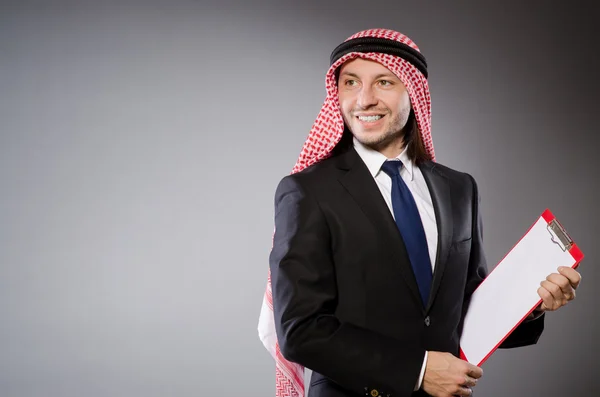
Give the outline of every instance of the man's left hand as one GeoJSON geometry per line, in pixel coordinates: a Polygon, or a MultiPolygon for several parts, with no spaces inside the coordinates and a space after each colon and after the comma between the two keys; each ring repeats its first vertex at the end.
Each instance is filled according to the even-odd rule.
{"type": "Polygon", "coordinates": [[[581,280],[581,274],[572,268],[566,267],[558,267],[558,273],[552,273],[543,281],[537,291],[543,302],[535,309],[535,312],[554,311],[565,305],[574,299],[576,295],[575,291],[578,287],[581,280]]]}

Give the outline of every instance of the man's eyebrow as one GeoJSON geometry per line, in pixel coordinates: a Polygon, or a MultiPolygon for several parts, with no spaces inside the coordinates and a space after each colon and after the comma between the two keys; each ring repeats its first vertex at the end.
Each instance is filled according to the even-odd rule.
{"type": "Polygon", "coordinates": [[[393,73],[383,73],[381,74],[377,74],[379,75],[375,76],[375,80],[385,77],[390,78],[390,77],[393,78],[397,79],[397,75],[396,77],[393,73]]]}
{"type": "Polygon", "coordinates": [[[342,75],[340,76],[348,76],[353,77],[359,79],[359,76],[354,73],[348,72],[344,72],[340,74],[342,75]]]}

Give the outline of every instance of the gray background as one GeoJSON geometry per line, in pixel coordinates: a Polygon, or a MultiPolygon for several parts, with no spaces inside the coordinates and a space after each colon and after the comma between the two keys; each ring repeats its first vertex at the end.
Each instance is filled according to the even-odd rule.
{"type": "Polygon", "coordinates": [[[0,397],[51,396],[197,396],[217,393],[221,396],[273,396],[274,363],[257,338],[256,326],[267,274],[273,222],[273,193],[278,180],[290,171],[325,96],[324,78],[331,49],[354,32],[375,26],[400,30],[414,39],[428,59],[433,103],[433,135],[439,162],[475,175],[481,190],[487,255],[493,267],[547,206],[556,214],[587,256],[580,269],[584,278],[576,301],[559,312],[548,314],[546,331],[537,346],[498,352],[483,366],[485,374],[477,389],[478,396],[589,396],[599,389],[597,336],[598,228],[599,177],[597,111],[598,99],[597,14],[592,5],[571,1],[554,8],[548,2],[406,2],[390,1],[221,2],[151,1],[24,1],[0,2],[0,397]]]}

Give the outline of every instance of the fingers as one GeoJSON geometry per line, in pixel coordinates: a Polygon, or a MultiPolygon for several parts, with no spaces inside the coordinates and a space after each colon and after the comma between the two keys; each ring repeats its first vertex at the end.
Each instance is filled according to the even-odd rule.
{"type": "Polygon", "coordinates": [[[575,289],[577,288],[581,280],[581,276],[578,272],[571,268],[565,267],[561,267],[558,269],[559,273],[551,273],[546,279],[540,283],[541,286],[538,290],[538,294],[542,299],[541,309],[553,311],[565,305],[576,297],[575,289]]]}
{"type": "Polygon", "coordinates": [[[422,389],[430,395],[435,396],[472,396],[472,388],[478,383],[478,379],[482,377],[484,371],[480,368],[456,357],[449,353],[445,353],[430,351],[428,357],[422,385],[422,389]]]}
{"type": "Polygon", "coordinates": [[[477,379],[481,378],[483,375],[483,371],[480,367],[467,363],[468,367],[466,374],[470,377],[477,379]]]}
{"type": "Polygon", "coordinates": [[[461,383],[457,378],[458,383],[454,395],[461,396],[472,396],[472,387],[476,386],[478,379],[482,377],[483,371],[481,368],[466,362],[465,363],[466,365],[464,379],[461,383]]]}
{"type": "Polygon", "coordinates": [[[465,378],[464,382],[461,384],[465,387],[472,387],[476,386],[477,382],[477,379],[469,376],[467,375],[465,378]]]}
{"type": "Polygon", "coordinates": [[[455,396],[465,396],[467,397],[472,395],[472,389],[468,387],[457,387],[455,392],[452,394],[455,396]]]}
{"type": "Polygon", "coordinates": [[[581,281],[581,277],[580,273],[575,270],[575,269],[567,267],[559,267],[558,271],[562,275],[566,277],[569,281],[572,287],[575,289],[578,287],[581,281]]]}
{"type": "MultiPolygon", "coordinates": [[[[549,280],[545,280],[540,284],[545,290],[549,292],[551,296],[550,301],[550,307],[554,310],[567,303],[564,295],[562,291],[558,285],[548,281],[549,280]]],[[[547,303],[545,299],[543,303],[547,303]]]]}
{"type": "Polygon", "coordinates": [[[565,276],[557,273],[552,273],[545,279],[549,282],[554,284],[558,286],[563,295],[568,296],[572,295],[574,293],[574,289],[571,284],[569,279],[565,276]]]}
{"type": "Polygon", "coordinates": [[[453,386],[448,387],[447,392],[454,396],[470,396],[472,393],[472,386],[467,385],[462,382],[468,382],[472,383],[477,381],[471,378],[470,382],[468,379],[461,380],[460,378],[456,378],[453,386]]]}
{"type": "Polygon", "coordinates": [[[550,311],[555,310],[556,304],[556,303],[551,293],[545,288],[541,286],[537,289],[538,294],[542,300],[541,309],[545,311],[550,311]]]}

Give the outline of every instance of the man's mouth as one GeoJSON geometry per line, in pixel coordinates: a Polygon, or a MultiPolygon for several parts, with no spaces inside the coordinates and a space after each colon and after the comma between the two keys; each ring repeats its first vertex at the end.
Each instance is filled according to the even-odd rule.
{"type": "Polygon", "coordinates": [[[385,116],[381,115],[370,115],[368,116],[356,116],[360,121],[367,122],[374,122],[379,120],[383,117],[385,116]]]}

